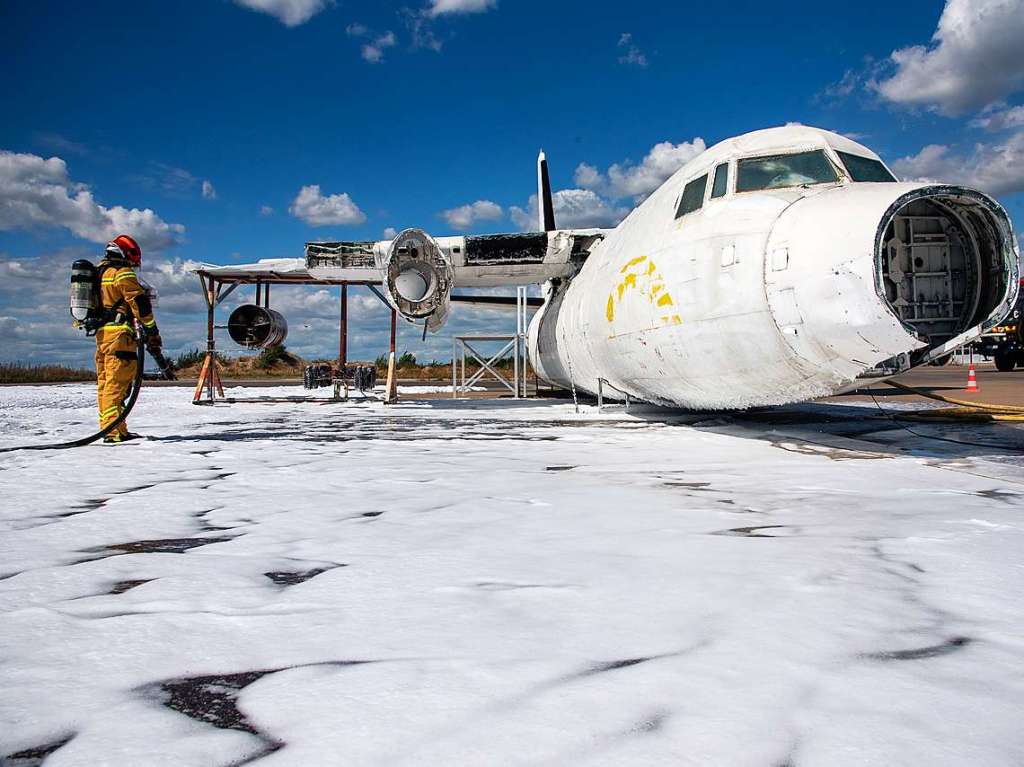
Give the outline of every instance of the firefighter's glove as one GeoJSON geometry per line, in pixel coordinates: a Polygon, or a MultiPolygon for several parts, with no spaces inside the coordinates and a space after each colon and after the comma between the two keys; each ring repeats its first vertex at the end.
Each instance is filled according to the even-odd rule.
{"type": "Polygon", "coordinates": [[[158,332],[150,335],[146,338],[146,347],[149,352],[154,353],[159,353],[162,348],[162,338],[158,332]]]}

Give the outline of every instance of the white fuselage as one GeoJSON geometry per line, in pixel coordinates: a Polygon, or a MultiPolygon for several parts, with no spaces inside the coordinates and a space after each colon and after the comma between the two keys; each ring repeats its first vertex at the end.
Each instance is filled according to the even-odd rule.
{"type": "MultiPolygon", "coordinates": [[[[638,399],[696,409],[728,409],[799,401],[841,392],[862,383],[857,379],[884,361],[902,357],[902,367],[910,366],[910,353],[929,344],[899,319],[880,291],[876,249],[880,224],[895,201],[926,189],[928,185],[899,183],[852,183],[846,177],[835,183],[735,193],[736,156],[783,150],[744,141],[742,136],[695,159],[636,208],[592,253],[576,277],[547,286],[549,301],[530,324],[529,345],[532,363],[541,377],[560,385],[595,393],[599,380],[638,399]],[[729,192],[711,199],[710,184],[701,209],[678,218],[677,208],[684,184],[726,161],[731,163],[729,192]]],[[[847,140],[825,132],[807,131],[795,148],[827,148],[847,140]]],[[[955,339],[960,344],[981,332],[981,321],[955,339]]],[[[1014,299],[1007,293],[999,306],[1014,299]]],[[[994,306],[985,319],[1001,310],[994,306]]]]}

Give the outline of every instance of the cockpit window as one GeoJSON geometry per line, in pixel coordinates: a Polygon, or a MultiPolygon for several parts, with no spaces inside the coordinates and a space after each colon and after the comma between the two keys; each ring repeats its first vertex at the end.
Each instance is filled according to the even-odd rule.
{"type": "Polygon", "coordinates": [[[722,163],[716,167],[713,179],[712,191],[709,198],[714,199],[725,195],[727,191],[728,177],[728,163],[722,163]]]}
{"type": "Polygon", "coordinates": [[[836,151],[846,167],[852,180],[856,182],[895,182],[896,180],[880,161],[873,159],[840,151],[836,151]]]}
{"type": "Polygon", "coordinates": [[[743,159],[739,160],[736,187],[737,192],[751,191],[836,182],[838,178],[836,171],[822,149],[792,154],[743,159]]]}
{"type": "Polygon", "coordinates": [[[676,214],[676,218],[680,217],[702,208],[707,183],[708,175],[707,173],[685,185],[676,214]]]}

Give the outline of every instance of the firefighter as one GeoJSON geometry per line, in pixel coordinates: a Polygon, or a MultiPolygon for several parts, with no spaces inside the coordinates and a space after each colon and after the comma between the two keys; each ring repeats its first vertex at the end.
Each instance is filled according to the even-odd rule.
{"type": "MultiPolygon", "coordinates": [[[[125,399],[137,372],[137,344],[133,330],[133,322],[137,321],[144,328],[147,348],[158,353],[162,343],[153,313],[152,303],[146,290],[140,283],[133,269],[141,266],[141,248],[131,236],[120,235],[106,245],[105,255],[98,267],[100,278],[100,292],[103,308],[109,319],[96,333],[96,366],[98,389],[99,422],[102,430],[119,417],[125,399]]],[[[104,438],[104,443],[118,443],[140,437],[128,431],[127,424],[123,422],[104,438]]]]}

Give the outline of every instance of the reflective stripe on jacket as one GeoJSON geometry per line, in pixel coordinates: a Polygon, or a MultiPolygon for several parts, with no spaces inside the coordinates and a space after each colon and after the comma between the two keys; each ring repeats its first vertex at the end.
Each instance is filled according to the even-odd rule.
{"type": "MultiPolygon", "coordinates": [[[[100,289],[103,308],[107,310],[115,309],[125,315],[133,315],[147,328],[155,328],[156,324],[150,300],[145,290],[140,284],[136,275],[130,267],[104,260],[99,266],[102,271],[100,289]]],[[[103,326],[104,331],[131,330],[129,323],[115,320],[103,326]]]]}

